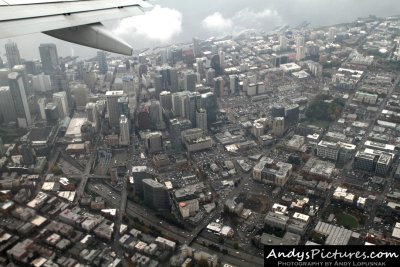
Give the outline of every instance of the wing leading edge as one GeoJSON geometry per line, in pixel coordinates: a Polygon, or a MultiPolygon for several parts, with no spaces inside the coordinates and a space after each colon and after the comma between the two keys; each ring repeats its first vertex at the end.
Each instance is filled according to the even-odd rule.
{"type": "Polygon", "coordinates": [[[96,0],[74,1],[60,1],[54,0],[51,2],[44,0],[25,0],[23,4],[17,5],[0,5],[0,39],[15,36],[39,32],[67,41],[112,52],[129,55],[132,55],[132,48],[125,42],[114,35],[99,23],[101,21],[119,19],[144,14],[144,9],[152,7],[148,3],[138,0],[96,0]]]}

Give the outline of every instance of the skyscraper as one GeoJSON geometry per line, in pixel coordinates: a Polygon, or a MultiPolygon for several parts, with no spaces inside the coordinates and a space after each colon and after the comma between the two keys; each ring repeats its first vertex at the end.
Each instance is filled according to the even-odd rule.
{"type": "Polygon", "coordinates": [[[40,118],[43,120],[46,120],[46,117],[45,108],[47,104],[47,99],[45,98],[39,98],[38,101],[39,110],[40,114],[40,118]]]}
{"type": "Polygon", "coordinates": [[[16,65],[20,65],[21,64],[21,60],[19,51],[16,43],[15,43],[10,40],[5,45],[7,61],[8,61],[8,65],[10,69],[16,65]]]}
{"type": "Polygon", "coordinates": [[[169,210],[170,208],[169,196],[166,188],[160,183],[154,180],[150,179],[145,179],[141,182],[143,183],[144,203],[149,206],[157,210],[169,210]]]}
{"type": "Polygon", "coordinates": [[[47,102],[45,109],[46,119],[48,123],[52,124],[56,124],[60,118],[60,114],[59,109],[57,103],[53,102],[49,102],[48,104],[47,102]]]}
{"type": "Polygon", "coordinates": [[[99,66],[99,70],[101,74],[106,74],[108,70],[107,58],[106,57],[107,55],[105,51],[98,51],[97,54],[97,58],[99,66]]]}
{"type": "Polygon", "coordinates": [[[278,137],[281,137],[283,134],[285,130],[285,121],[284,117],[275,117],[273,121],[273,125],[272,126],[273,130],[273,134],[278,137]]]}
{"type": "Polygon", "coordinates": [[[86,112],[88,121],[93,122],[91,123],[95,124],[95,128],[96,128],[98,121],[98,114],[96,106],[96,104],[92,102],[90,102],[86,104],[86,112]]]}
{"type": "Polygon", "coordinates": [[[32,123],[31,116],[28,104],[26,92],[25,90],[22,76],[16,72],[11,72],[8,76],[11,93],[17,118],[17,122],[19,127],[23,128],[27,128],[32,123]]]}
{"type": "Polygon", "coordinates": [[[111,126],[116,126],[119,124],[119,120],[120,116],[118,108],[118,99],[124,95],[123,91],[121,90],[119,91],[108,91],[106,92],[107,104],[107,109],[109,116],[109,121],[111,126]]]}
{"type": "Polygon", "coordinates": [[[76,108],[81,111],[84,111],[87,103],[88,103],[88,99],[89,89],[85,84],[76,84],[72,89],[72,90],[74,97],[76,108]]]}
{"type": "Polygon", "coordinates": [[[0,87],[0,123],[16,122],[16,118],[17,119],[13,101],[10,88],[7,86],[3,86],[5,87],[0,87]]]}
{"type": "Polygon", "coordinates": [[[58,100],[60,102],[62,111],[61,118],[63,119],[64,117],[69,115],[69,106],[68,104],[67,95],[65,91],[61,92],[58,92],[53,94],[53,100],[56,101],[58,100]]]}
{"type": "Polygon", "coordinates": [[[196,87],[197,77],[195,73],[191,72],[186,72],[184,75],[184,87],[186,91],[189,91],[194,92],[196,87]]]}
{"type": "Polygon", "coordinates": [[[205,109],[198,109],[196,112],[196,127],[202,129],[204,134],[208,133],[207,132],[207,113],[205,109]]]}
{"type": "Polygon", "coordinates": [[[218,78],[214,78],[214,92],[217,97],[220,97],[224,95],[224,79],[221,77],[216,77],[218,78]]]}
{"type": "Polygon", "coordinates": [[[52,76],[51,74],[51,79],[52,87],[55,92],[64,91],[67,93],[67,97],[69,105],[72,105],[72,98],[71,89],[65,72],[60,69],[62,68],[58,67],[54,70],[54,72],[52,76]]]}
{"type": "Polygon", "coordinates": [[[207,120],[208,124],[215,123],[217,119],[218,103],[217,105],[216,97],[213,92],[208,92],[210,93],[201,94],[201,96],[198,100],[197,108],[202,108],[206,110],[207,112],[207,120]]]}
{"type": "Polygon", "coordinates": [[[40,56],[42,64],[42,69],[45,74],[49,75],[53,74],[59,65],[58,55],[56,45],[51,43],[46,43],[48,44],[40,44],[39,49],[40,56]]]}
{"type": "Polygon", "coordinates": [[[176,153],[180,153],[182,149],[182,139],[181,135],[182,131],[193,128],[192,127],[192,123],[189,121],[191,120],[181,119],[174,119],[170,120],[170,135],[172,150],[176,153]]]}
{"type": "Polygon", "coordinates": [[[170,92],[168,91],[162,91],[160,94],[160,103],[163,109],[166,110],[171,110],[172,108],[172,96],[170,92]]]}
{"type": "Polygon", "coordinates": [[[49,75],[40,74],[38,75],[32,76],[32,87],[35,92],[46,92],[51,91],[51,80],[49,75]]]}
{"type": "Polygon", "coordinates": [[[220,61],[220,67],[223,69],[225,66],[225,52],[222,50],[221,49],[218,53],[220,61]]]}
{"type": "Polygon", "coordinates": [[[154,86],[156,93],[157,98],[163,89],[163,76],[159,74],[158,74],[154,76],[153,86],[154,86]]]}
{"type": "Polygon", "coordinates": [[[127,96],[121,96],[123,97],[119,97],[117,101],[118,109],[118,114],[119,116],[123,115],[129,119],[130,115],[129,100],[127,96]]]}
{"type": "Polygon", "coordinates": [[[200,40],[198,38],[194,37],[193,40],[193,52],[195,57],[200,56],[201,51],[200,44],[200,40]]]}
{"type": "Polygon", "coordinates": [[[130,144],[130,139],[129,126],[129,122],[126,116],[121,114],[119,123],[120,127],[119,145],[126,146],[130,144]]]}
{"type": "Polygon", "coordinates": [[[233,75],[229,75],[230,87],[230,93],[232,94],[239,95],[240,93],[239,80],[239,76],[234,74],[233,75]]]}
{"type": "Polygon", "coordinates": [[[28,78],[25,65],[16,65],[12,68],[12,72],[16,72],[19,73],[22,78],[24,84],[24,88],[25,88],[27,94],[29,93],[28,83],[28,78]]]}
{"type": "Polygon", "coordinates": [[[215,70],[213,68],[209,68],[206,73],[206,83],[207,85],[212,87],[214,86],[215,70]]]}
{"type": "Polygon", "coordinates": [[[3,68],[1,69],[0,70],[0,86],[8,86],[8,74],[11,72],[9,68],[3,68]]]}
{"type": "Polygon", "coordinates": [[[329,41],[333,42],[335,40],[336,34],[337,31],[335,27],[330,27],[328,32],[328,36],[327,36],[329,41]]]}
{"type": "Polygon", "coordinates": [[[149,109],[150,117],[151,124],[152,128],[159,129],[163,128],[164,124],[163,120],[162,119],[162,109],[159,101],[155,100],[151,100],[149,109]]]}
{"type": "Polygon", "coordinates": [[[280,49],[283,51],[287,49],[288,40],[285,36],[281,35],[279,38],[280,45],[280,49]]]}

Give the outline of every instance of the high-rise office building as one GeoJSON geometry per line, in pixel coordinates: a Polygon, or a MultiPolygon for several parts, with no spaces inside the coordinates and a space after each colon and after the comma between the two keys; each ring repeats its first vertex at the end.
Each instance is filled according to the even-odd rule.
{"type": "Polygon", "coordinates": [[[160,132],[150,132],[146,134],[145,139],[145,147],[148,153],[153,153],[158,152],[163,150],[163,142],[162,133],[160,132]]]}
{"type": "Polygon", "coordinates": [[[212,87],[214,86],[215,70],[213,68],[209,68],[206,73],[206,83],[207,85],[212,87]]]}
{"type": "Polygon", "coordinates": [[[119,116],[123,115],[129,119],[130,117],[129,99],[127,96],[123,96],[118,98],[118,104],[117,102],[118,108],[119,116]]]}
{"type": "Polygon", "coordinates": [[[169,68],[170,87],[170,91],[173,92],[178,92],[179,90],[178,76],[178,72],[176,68],[171,68],[170,70],[169,68]]]}
{"type": "Polygon", "coordinates": [[[202,129],[204,134],[207,134],[207,113],[205,109],[198,109],[196,112],[196,127],[202,129]]]}
{"type": "Polygon", "coordinates": [[[220,66],[223,70],[225,66],[225,52],[223,50],[219,50],[218,55],[219,55],[220,65],[220,66]]]}
{"type": "Polygon", "coordinates": [[[29,93],[28,83],[28,78],[25,65],[16,65],[12,68],[12,72],[16,72],[19,73],[22,78],[24,85],[25,90],[27,94],[29,93]]]}
{"type": "Polygon", "coordinates": [[[129,120],[128,119],[125,115],[121,115],[120,118],[120,123],[119,121],[120,128],[119,145],[126,146],[130,144],[129,120]]]}
{"type": "Polygon", "coordinates": [[[198,101],[197,108],[202,108],[206,110],[207,112],[207,120],[208,124],[211,124],[216,122],[217,118],[218,106],[216,97],[214,93],[210,92],[204,94],[203,93],[199,99],[198,97],[198,101]]]}
{"type": "Polygon", "coordinates": [[[152,128],[159,129],[163,128],[164,124],[163,120],[162,119],[162,108],[159,101],[155,100],[151,100],[149,109],[150,117],[151,124],[152,128]]]}
{"type": "Polygon", "coordinates": [[[285,122],[287,122],[288,126],[297,123],[299,119],[300,110],[299,109],[299,105],[297,104],[292,104],[294,105],[287,106],[285,109],[285,122]]]}
{"type": "Polygon", "coordinates": [[[296,60],[301,60],[305,58],[306,56],[306,48],[303,46],[300,46],[296,47],[296,60]]]}
{"type": "Polygon", "coordinates": [[[337,31],[335,27],[330,27],[328,32],[328,36],[327,36],[329,41],[333,42],[335,39],[337,31]]]}
{"type": "Polygon", "coordinates": [[[48,104],[47,102],[45,109],[46,119],[48,123],[52,124],[56,124],[60,118],[59,113],[58,103],[53,102],[49,102],[48,104]]]}
{"type": "Polygon", "coordinates": [[[49,75],[40,74],[38,75],[32,76],[32,87],[35,92],[39,92],[43,93],[51,91],[52,87],[51,86],[51,80],[49,75]]]}
{"type": "Polygon", "coordinates": [[[199,73],[200,73],[201,77],[205,72],[203,58],[196,58],[196,72],[199,73]]]}
{"type": "Polygon", "coordinates": [[[116,126],[119,124],[119,120],[120,116],[118,108],[118,99],[124,95],[124,93],[121,89],[120,91],[108,91],[106,92],[107,104],[107,109],[109,117],[109,121],[111,126],[116,126]]]}
{"type": "Polygon", "coordinates": [[[188,91],[194,92],[196,88],[197,79],[197,75],[195,73],[191,72],[186,72],[184,75],[184,88],[187,92],[188,91]]]}
{"type": "Polygon", "coordinates": [[[168,210],[170,209],[170,205],[169,196],[166,187],[164,186],[160,183],[154,180],[150,179],[145,179],[143,180],[142,181],[143,185],[144,203],[149,206],[157,210],[168,210]]]}
{"type": "Polygon", "coordinates": [[[184,120],[177,119],[174,119],[170,120],[170,135],[172,150],[176,153],[180,153],[182,150],[182,139],[181,134],[184,130],[192,128],[192,123],[188,120],[182,119],[184,120]]]}
{"type": "Polygon", "coordinates": [[[154,77],[153,81],[153,85],[155,89],[156,93],[157,98],[163,89],[163,76],[159,74],[156,74],[154,77]]]}
{"type": "Polygon", "coordinates": [[[284,51],[285,50],[287,49],[288,44],[288,40],[285,36],[281,35],[280,37],[279,35],[280,50],[284,51]]]}
{"type": "Polygon", "coordinates": [[[172,108],[172,97],[171,92],[167,91],[162,91],[160,94],[160,103],[163,109],[166,110],[171,110],[172,108]]]}
{"type": "Polygon", "coordinates": [[[86,112],[88,121],[93,122],[91,123],[97,124],[98,122],[98,114],[96,106],[96,104],[92,102],[90,102],[86,104],[86,112]]]}
{"type": "Polygon", "coordinates": [[[32,60],[28,60],[30,61],[26,61],[25,64],[27,74],[36,75],[38,74],[38,70],[36,64],[36,62],[32,60]]]}
{"type": "Polygon", "coordinates": [[[61,103],[61,108],[62,112],[60,118],[62,119],[69,115],[69,107],[67,97],[67,95],[65,91],[61,92],[57,92],[53,94],[53,101],[59,101],[60,105],[61,103]]]}
{"type": "Polygon", "coordinates": [[[59,67],[59,62],[57,50],[56,45],[51,43],[47,43],[45,44],[40,44],[39,49],[40,56],[42,64],[42,69],[45,74],[49,75],[53,74],[55,70],[59,67]]]}
{"type": "Polygon", "coordinates": [[[99,66],[99,70],[101,74],[106,74],[108,70],[107,55],[108,54],[104,51],[98,51],[97,54],[97,58],[99,66]]]}
{"type": "Polygon", "coordinates": [[[5,45],[7,61],[8,62],[8,66],[10,69],[16,65],[20,65],[21,64],[21,60],[19,51],[16,43],[15,43],[10,40],[5,44],[5,45]]]}
{"type": "Polygon", "coordinates": [[[200,41],[198,38],[194,37],[193,40],[193,52],[195,57],[200,56],[201,52],[200,41]]]}
{"type": "Polygon", "coordinates": [[[28,104],[27,97],[22,76],[16,72],[11,72],[8,76],[9,80],[9,84],[16,114],[18,126],[22,128],[27,128],[32,122],[31,116],[28,104]]]}
{"type": "Polygon", "coordinates": [[[3,156],[6,151],[5,150],[4,144],[2,139],[0,136],[0,156],[3,156]]]}
{"type": "Polygon", "coordinates": [[[285,115],[285,107],[283,106],[278,105],[274,105],[271,110],[271,113],[272,117],[284,117],[285,115]]]}
{"type": "Polygon", "coordinates": [[[141,130],[151,129],[151,124],[149,107],[148,103],[144,103],[146,104],[141,104],[137,110],[137,120],[138,128],[141,130]]]}
{"type": "Polygon", "coordinates": [[[218,78],[214,78],[214,92],[217,97],[220,97],[224,95],[224,79],[221,77],[216,77],[218,78]]]}
{"type": "Polygon", "coordinates": [[[89,88],[84,84],[77,84],[73,86],[72,90],[73,96],[74,94],[74,99],[76,107],[76,109],[80,111],[84,111],[88,102],[89,88]]]}
{"type": "Polygon", "coordinates": [[[39,98],[38,101],[38,105],[39,109],[40,117],[42,120],[46,120],[46,115],[45,110],[47,103],[47,99],[45,98],[39,98]]]}
{"type": "Polygon", "coordinates": [[[201,96],[200,93],[196,92],[189,92],[188,95],[188,104],[185,118],[189,119],[192,123],[192,126],[195,127],[196,125],[196,111],[198,108],[199,98],[200,100],[201,96]]]}
{"type": "Polygon", "coordinates": [[[8,86],[8,74],[11,72],[9,68],[3,68],[1,69],[0,70],[0,86],[8,86]]]}
{"type": "MultiPolygon", "coordinates": [[[[178,80],[178,73],[176,68],[173,68],[169,66],[164,66],[158,69],[160,75],[162,76],[161,85],[162,90],[166,90],[168,91],[175,92],[179,91],[178,80]]],[[[157,91],[157,87],[155,85],[155,87],[157,91]]]]}
{"type": "Polygon", "coordinates": [[[285,118],[283,117],[275,117],[273,120],[273,124],[272,126],[273,130],[273,134],[278,137],[281,137],[283,134],[285,130],[285,118]]]}
{"type": "Polygon", "coordinates": [[[237,75],[229,75],[230,89],[230,94],[232,94],[239,95],[240,93],[239,80],[239,76],[237,75]]]}
{"type": "Polygon", "coordinates": [[[2,86],[4,87],[0,87],[0,123],[16,122],[17,121],[16,112],[14,106],[14,104],[11,92],[10,87],[6,86],[2,86]]]}
{"type": "Polygon", "coordinates": [[[296,47],[304,46],[305,44],[305,40],[303,35],[299,35],[295,37],[296,47]]]}
{"type": "Polygon", "coordinates": [[[54,71],[54,72],[51,76],[51,81],[54,92],[64,91],[67,93],[67,97],[69,105],[72,106],[73,101],[72,100],[71,88],[69,84],[69,81],[65,72],[59,67],[57,67],[54,71]]]}
{"type": "Polygon", "coordinates": [[[26,143],[24,143],[19,146],[19,150],[22,156],[22,160],[25,165],[31,165],[35,163],[36,162],[36,158],[35,153],[31,145],[26,143]]]}

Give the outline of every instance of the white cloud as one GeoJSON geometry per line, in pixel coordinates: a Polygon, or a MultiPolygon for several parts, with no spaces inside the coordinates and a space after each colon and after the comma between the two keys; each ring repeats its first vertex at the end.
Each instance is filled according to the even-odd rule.
{"type": "Polygon", "coordinates": [[[233,24],[233,22],[231,19],[225,18],[223,17],[221,13],[217,12],[216,12],[212,14],[203,19],[202,24],[203,27],[209,30],[216,31],[220,31],[227,30],[231,28],[233,24]]]}
{"type": "Polygon", "coordinates": [[[235,24],[244,27],[250,27],[259,29],[263,29],[267,26],[275,26],[279,25],[283,23],[283,21],[280,15],[277,10],[269,9],[265,9],[258,12],[248,8],[246,8],[239,11],[234,15],[233,20],[235,24]]]}
{"type": "Polygon", "coordinates": [[[132,35],[139,35],[143,36],[148,39],[153,40],[164,42],[170,41],[172,37],[180,34],[182,31],[182,13],[175,9],[166,8],[156,5],[152,10],[143,15],[122,19],[119,24],[114,30],[115,33],[125,38],[128,37],[132,37],[132,35]]]}

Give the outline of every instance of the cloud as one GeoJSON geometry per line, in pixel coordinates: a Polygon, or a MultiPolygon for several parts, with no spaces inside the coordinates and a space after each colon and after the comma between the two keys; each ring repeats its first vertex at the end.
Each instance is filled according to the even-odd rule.
{"type": "Polygon", "coordinates": [[[119,24],[114,30],[116,34],[124,38],[128,37],[132,37],[132,35],[139,35],[145,37],[146,39],[158,41],[165,42],[169,41],[173,37],[180,34],[182,31],[182,13],[175,9],[162,7],[157,4],[152,10],[143,15],[122,19],[119,24]]]}
{"type": "Polygon", "coordinates": [[[226,18],[224,18],[221,13],[217,12],[215,12],[202,20],[202,26],[207,29],[213,31],[222,31],[227,30],[231,28],[233,24],[233,20],[226,18]]]}
{"type": "Polygon", "coordinates": [[[260,30],[267,30],[277,26],[283,23],[283,20],[277,10],[273,9],[269,9],[267,8],[263,10],[258,12],[253,10],[249,8],[246,8],[239,11],[234,15],[232,19],[237,26],[247,28],[254,28],[260,30]]]}

